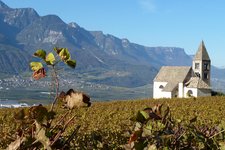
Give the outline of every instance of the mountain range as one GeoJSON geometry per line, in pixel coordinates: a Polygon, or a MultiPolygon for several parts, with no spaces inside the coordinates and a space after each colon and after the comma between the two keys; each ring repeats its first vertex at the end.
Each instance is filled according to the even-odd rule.
{"type": "MultiPolygon", "coordinates": [[[[4,74],[20,74],[29,71],[29,62],[33,60],[32,54],[38,49],[44,49],[50,52],[55,47],[67,47],[70,51],[72,56],[77,62],[77,67],[73,72],[88,75],[85,81],[115,86],[128,87],[137,87],[152,83],[153,79],[162,65],[190,66],[192,61],[192,57],[186,54],[183,48],[173,47],[150,47],[144,46],[130,42],[128,39],[122,39],[109,34],[105,34],[101,31],[89,31],[81,27],[74,22],[66,23],[57,16],[53,15],[40,16],[33,8],[18,8],[14,9],[9,7],[0,0],[0,75],[4,74]]],[[[225,79],[225,69],[219,69],[213,66],[212,78],[225,79]]],[[[67,71],[71,72],[69,69],[67,71]]]]}

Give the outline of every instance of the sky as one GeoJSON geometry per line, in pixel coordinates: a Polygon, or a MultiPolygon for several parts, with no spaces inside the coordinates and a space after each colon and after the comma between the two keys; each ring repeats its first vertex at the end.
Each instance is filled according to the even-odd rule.
{"type": "Polygon", "coordinates": [[[225,0],[1,0],[12,8],[28,8],[26,7],[34,8],[41,17],[50,14],[54,14],[59,16],[65,23],[75,22],[80,26],[90,31],[103,31],[104,34],[111,34],[120,38],[127,38],[130,42],[151,47],[159,46],[170,47],[177,47],[184,48],[187,54],[195,54],[201,41],[203,40],[211,59],[213,65],[220,67],[225,67],[225,0]]]}

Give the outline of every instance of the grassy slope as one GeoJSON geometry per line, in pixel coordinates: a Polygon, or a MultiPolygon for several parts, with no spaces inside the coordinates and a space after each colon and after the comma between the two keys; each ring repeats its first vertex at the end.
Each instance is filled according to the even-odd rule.
{"type": "Polygon", "coordinates": [[[177,119],[183,120],[187,122],[195,116],[198,115],[198,123],[202,124],[207,123],[218,124],[221,120],[225,120],[225,115],[224,117],[225,111],[225,97],[206,97],[208,98],[188,99],[170,99],[164,100],[166,99],[155,100],[151,99],[147,100],[134,100],[124,101],[102,102],[98,102],[94,103],[92,107],[87,109],[87,112],[85,109],[75,110],[74,111],[77,115],[77,123],[82,125],[82,128],[87,131],[108,129],[113,130],[120,130],[125,129],[125,127],[134,124],[129,120],[136,114],[138,110],[141,110],[147,107],[151,107],[156,104],[160,104],[164,103],[169,105],[173,116],[177,119]]]}
{"type": "MultiPolygon", "coordinates": [[[[90,133],[94,131],[110,132],[123,132],[132,129],[132,125],[135,124],[130,120],[137,112],[137,111],[145,108],[154,106],[156,104],[160,104],[162,103],[170,105],[172,115],[177,119],[181,119],[188,123],[190,119],[197,115],[198,116],[197,123],[200,124],[217,124],[224,120],[225,120],[225,102],[225,97],[205,97],[207,98],[202,98],[194,99],[196,98],[184,99],[163,99],[155,100],[151,99],[141,100],[116,101],[106,102],[94,102],[90,108],[85,108],[77,109],[73,110],[72,115],[76,115],[75,120],[70,128],[72,131],[77,124],[81,125],[80,133],[85,134],[90,133]]],[[[0,122],[2,117],[6,115],[4,123],[0,123],[1,128],[7,132],[14,132],[13,127],[16,123],[12,117],[14,112],[19,110],[13,109],[0,109],[0,122]]],[[[64,114],[67,110],[66,110],[60,108],[56,110],[60,116],[64,114]]]]}
{"type": "MultiPolygon", "coordinates": [[[[145,108],[154,106],[156,104],[160,104],[164,103],[169,105],[173,116],[178,119],[187,120],[191,119],[195,115],[199,116],[199,121],[203,122],[207,122],[217,123],[218,121],[225,120],[225,97],[205,97],[207,98],[189,99],[162,99],[156,100],[152,99],[140,100],[113,101],[109,102],[94,102],[90,108],[82,108],[73,110],[73,112],[76,116],[76,122],[82,126],[85,130],[106,129],[113,127],[114,128],[123,128],[124,125],[130,125],[130,118],[134,116],[137,112],[137,111],[145,108]]],[[[0,109],[1,116],[7,115],[7,120],[12,119],[12,112],[17,111],[16,109],[0,109]]],[[[60,115],[64,114],[67,110],[62,109],[58,108],[57,111],[60,115]]]]}

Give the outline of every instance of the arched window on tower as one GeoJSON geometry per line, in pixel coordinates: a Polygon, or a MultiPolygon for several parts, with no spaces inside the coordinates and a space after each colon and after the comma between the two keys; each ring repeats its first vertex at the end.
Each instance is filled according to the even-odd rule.
{"type": "Polygon", "coordinates": [[[199,69],[200,64],[199,63],[195,63],[195,69],[199,69]]]}
{"type": "Polygon", "coordinates": [[[204,79],[209,79],[208,73],[204,73],[204,79]]]}
{"type": "Polygon", "coordinates": [[[208,63],[204,63],[204,71],[208,71],[210,68],[209,69],[209,64],[208,63]]]}

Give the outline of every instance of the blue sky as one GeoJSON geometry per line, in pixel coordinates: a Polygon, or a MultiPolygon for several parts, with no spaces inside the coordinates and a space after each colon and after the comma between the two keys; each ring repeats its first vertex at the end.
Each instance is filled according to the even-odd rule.
{"type": "Polygon", "coordinates": [[[204,40],[207,49],[213,65],[220,67],[225,67],[225,6],[225,0],[1,0],[4,2],[10,7],[15,8],[22,8],[29,7],[33,8],[42,16],[49,14],[57,14],[61,19],[67,23],[71,22],[75,22],[81,26],[88,30],[100,30],[107,34],[111,34],[121,38],[127,38],[131,42],[147,46],[171,46],[184,48],[188,54],[195,54],[201,41],[204,40]]]}

